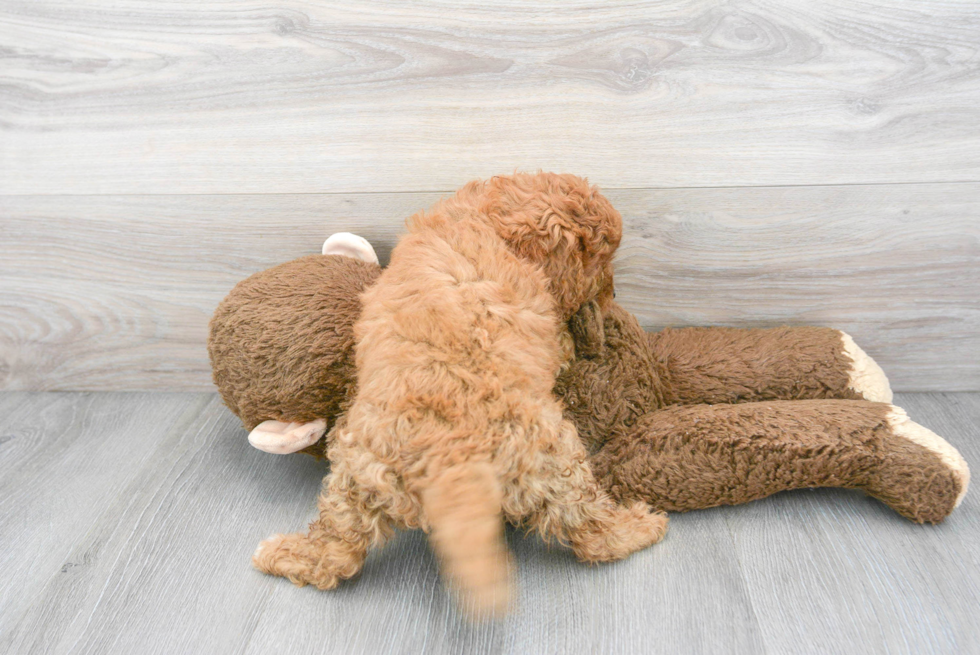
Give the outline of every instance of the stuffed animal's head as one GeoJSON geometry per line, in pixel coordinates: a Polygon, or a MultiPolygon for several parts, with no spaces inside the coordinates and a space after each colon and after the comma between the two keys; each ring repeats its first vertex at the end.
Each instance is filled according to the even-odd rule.
{"type": "Polygon", "coordinates": [[[253,445],[268,452],[285,453],[302,450],[320,456],[325,434],[354,398],[356,374],[353,358],[353,324],[361,314],[360,293],[376,280],[381,270],[370,244],[355,235],[343,234],[328,238],[321,255],[311,255],[259,272],[237,284],[218,307],[211,321],[208,346],[215,383],[227,406],[241,419],[253,445]]]}

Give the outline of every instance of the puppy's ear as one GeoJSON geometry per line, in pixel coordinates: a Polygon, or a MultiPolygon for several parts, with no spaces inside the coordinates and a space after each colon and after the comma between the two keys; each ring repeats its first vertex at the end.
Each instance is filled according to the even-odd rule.
{"type": "Polygon", "coordinates": [[[594,358],[600,355],[604,347],[604,337],[603,316],[598,302],[593,300],[584,304],[569,320],[569,330],[574,340],[576,356],[582,358],[594,358]]]}

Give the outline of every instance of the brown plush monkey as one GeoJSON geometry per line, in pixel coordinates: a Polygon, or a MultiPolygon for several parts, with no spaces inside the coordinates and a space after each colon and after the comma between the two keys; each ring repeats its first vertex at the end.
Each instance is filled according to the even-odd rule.
{"type": "MultiPolygon", "coordinates": [[[[915,522],[940,522],[957,506],[968,488],[969,469],[955,448],[933,432],[909,420],[904,411],[891,405],[890,385],[879,367],[845,333],[827,328],[806,327],[765,329],[685,328],[646,334],[633,316],[615,304],[602,316],[594,304],[585,305],[568,323],[576,352],[554,389],[590,450],[595,475],[618,500],[642,499],[656,509],[679,511],[746,502],[783,490],[811,487],[849,487],[863,490],[915,522]]],[[[381,274],[372,249],[362,238],[343,234],[324,243],[324,255],[307,256],[256,274],[238,284],[218,307],[211,322],[208,346],[215,382],[226,404],[242,421],[253,445],[272,453],[303,452],[322,457],[333,429],[354,397],[353,325],[360,313],[359,294],[381,274]]]]}

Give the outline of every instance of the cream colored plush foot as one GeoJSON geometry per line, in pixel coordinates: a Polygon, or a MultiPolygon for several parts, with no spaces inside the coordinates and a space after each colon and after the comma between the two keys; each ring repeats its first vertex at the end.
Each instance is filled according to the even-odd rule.
{"type": "Polygon", "coordinates": [[[265,421],[254,428],[249,435],[249,441],[253,447],[263,451],[275,454],[287,454],[296,452],[314,444],[322,437],[326,430],[326,420],[318,419],[312,422],[306,423],[293,422],[289,423],[273,420],[265,421]]]}
{"type": "Polygon", "coordinates": [[[322,248],[322,254],[348,256],[370,263],[378,264],[378,258],[371,244],[365,238],[346,232],[333,234],[325,241],[322,248]]]}
{"type": "Polygon", "coordinates": [[[857,345],[848,333],[841,332],[844,353],[853,361],[849,373],[850,378],[848,387],[852,390],[861,394],[865,400],[876,402],[892,403],[893,395],[888,380],[880,366],[857,345]]]}
{"type": "Polygon", "coordinates": [[[969,484],[970,474],[967,463],[956,449],[944,439],[930,430],[910,420],[906,412],[900,407],[892,406],[888,415],[887,420],[895,435],[913,442],[935,453],[945,465],[949,467],[960,484],[960,490],[957,496],[954,507],[959,505],[966,493],[969,484]]]}

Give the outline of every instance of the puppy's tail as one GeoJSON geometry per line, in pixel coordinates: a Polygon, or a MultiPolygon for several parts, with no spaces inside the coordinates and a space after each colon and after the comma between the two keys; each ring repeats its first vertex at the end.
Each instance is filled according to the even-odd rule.
{"type": "Polygon", "coordinates": [[[507,611],[511,597],[511,560],[504,539],[501,512],[502,491],[491,466],[484,463],[465,463],[450,467],[438,474],[423,495],[422,502],[431,530],[430,541],[441,562],[443,573],[459,591],[464,608],[474,617],[499,616],[507,611]]]}

